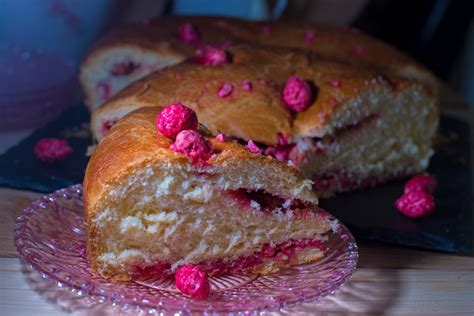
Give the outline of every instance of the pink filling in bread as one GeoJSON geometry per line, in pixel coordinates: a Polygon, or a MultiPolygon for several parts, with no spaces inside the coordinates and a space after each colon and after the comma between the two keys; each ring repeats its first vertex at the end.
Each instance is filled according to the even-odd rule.
{"type": "Polygon", "coordinates": [[[107,120],[103,122],[101,131],[104,136],[112,127],[117,121],[118,120],[107,120]]]}
{"type": "MultiPolygon", "coordinates": [[[[222,259],[196,264],[197,266],[210,275],[217,275],[229,273],[232,274],[245,273],[250,271],[255,267],[262,265],[266,260],[288,264],[297,253],[303,250],[313,248],[324,252],[328,249],[321,240],[302,239],[300,240],[290,240],[274,245],[266,244],[259,250],[254,252],[252,255],[244,256],[234,260],[226,261],[222,259]]],[[[139,265],[135,266],[133,272],[134,278],[142,278],[160,275],[172,275],[170,263],[161,261],[148,266],[139,265]]]]}

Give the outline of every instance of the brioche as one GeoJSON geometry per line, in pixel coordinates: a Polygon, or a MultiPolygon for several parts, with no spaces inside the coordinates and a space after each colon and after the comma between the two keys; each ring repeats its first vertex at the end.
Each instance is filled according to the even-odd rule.
{"type": "Polygon", "coordinates": [[[186,156],[170,149],[172,141],[156,131],[155,122],[161,107],[146,107],[131,113],[114,125],[96,149],[87,167],[84,182],[84,201],[87,223],[87,248],[92,270],[101,276],[120,281],[151,275],[164,275],[174,273],[178,267],[189,264],[197,265],[211,275],[230,272],[239,273],[271,273],[283,267],[314,261],[324,255],[326,234],[338,224],[319,212],[316,197],[312,190],[310,181],[305,179],[293,168],[273,158],[251,152],[235,141],[219,141],[210,136],[206,138],[212,143],[213,155],[206,164],[195,164],[186,156]]]}

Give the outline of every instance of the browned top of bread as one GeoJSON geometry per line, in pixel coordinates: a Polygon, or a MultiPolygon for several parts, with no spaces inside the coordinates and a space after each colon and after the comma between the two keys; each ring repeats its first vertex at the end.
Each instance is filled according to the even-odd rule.
{"type": "MultiPolygon", "coordinates": [[[[291,114],[281,105],[280,92],[269,84],[258,84],[258,75],[248,67],[236,65],[230,65],[212,68],[205,68],[189,64],[182,64],[153,74],[148,79],[136,82],[120,93],[107,106],[119,108],[123,105],[132,104],[136,107],[159,105],[165,106],[178,101],[197,111],[199,120],[215,134],[224,131],[229,134],[243,138],[261,141],[268,140],[272,142],[277,140],[277,131],[290,133],[291,129],[291,114]],[[230,96],[222,98],[217,96],[218,89],[225,83],[233,84],[234,90],[230,96]],[[253,90],[249,92],[242,90],[242,83],[245,79],[253,82],[253,90]],[[258,112],[253,111],[258,108],[258,112]],[[252,115],[248,114],[252,111],[252,115]]],[[[108,111],[104,106],[99,111],[108,111]]]]}
{"type": "MultiPolygon", "coordinates": [[[[131,113],[117,123],[110,131],[94,152],[87,166],[84,181],[84,203],[86,212],[98,211],[97,204],[106,192],[110,191],[113,186],[136,169],[150,163],[159,164],[167,168],[178,166],[188,167],[196,172],[224,173],[230,171],[230,176],[239,175],[239,170],[243,172],[250,172],[252,168],[269,169],[283,179],[287,179],[292,189],[307,182],[295,169],[270,157],[249,152],[244,146],[232,141],[221,142],[209,137],[215,153],[204,167],[193,166],[189,158],[170,149],[171,140],[156,131],[156,118],[162,107],[146,107],[131,113]]],[[[299,193],[299,198],[315,202],[317,201],[309,185],[299,193]]]]}
{"type": "Polygon", "coordinates": [[[196,110],[199,120],[214,134],[222,132],[244,139],[252,139],[263,143],[274,144],[278,142],[278,134],[282,133],[296,137],[311,136],[320,137],[333,131],[336,126],[347,122],[332,120],[340,111],[347,111],[345,103],[367,92],[380,93],[415,87],[426,94],[424,88],[418,83],[392,76],[382,76],[377,72],[358,66],[325,60],[314,54],[298,50],[281,48],[273,50],[258,47],[241,46],[230,49],[233,56],[233,63],[214,67],[185,63],[166,68],[132,84],[93,113],[93,129],[100,117],[112,112],[127,109],[127,111],[146,106],[165,106],[172,103],[180,102],[196,110]],[[281,92],[288,77],[295,74],[314,84],[314,100],[308,109],[295,115],[288,110],[283,102],[281,92]],[[217,92],[225,82],[233,85],[233,93],[226,97],[218,97],[217,92]],[[244,79],[252,83],[252,91],[246,91],[241,87],[244,79]]]}
{"type": "Polygon", "coordinates": [[[320,25],[292,24],[277,22],[253,22],[230,18],[170,16],[156,18],[145,23],[127,26],[110,33],[95,45],[86,61],[97,53],[112,46],[123,45],[133,45],[154,50],[158,53],[165,51],[169,53],[173,52],[178,55],[193,56],[195,47],[181,43],[177,37],[177,32],[180,25],[186,22],[190,22],[198,29],[203,43],[212,45],[225,43],[230,44],[249,43],[259,45],[306,49],[314,52],[327,59],[332,59],[371,68],[377,68],[385,73],[417,80],[433,86],[437,86],[437,80],[427,69],[416,63],[413,59],[391,46],[354,29],[320,25]]]}

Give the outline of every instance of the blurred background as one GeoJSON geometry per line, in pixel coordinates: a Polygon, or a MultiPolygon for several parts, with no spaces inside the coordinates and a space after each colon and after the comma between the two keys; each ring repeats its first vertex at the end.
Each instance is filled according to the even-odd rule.
{"type": "Polygon", "coordinates": [[[61,111],[64,107],[81,101],[77,83],[77,68],[92,43],[105,32],[118,25],[160,15],[183,14],[232,16],[255,20],[266,19],[354,26],[403,50],[430,68],[460,96],[472,105],[474,104],[474,1],[425,0],[409,1],[382,0],[211,0],[63,0],[0,0],[0,116],[2,120],[0,130],[8,130],[11,124],[16,124],[18,116],[31,113],[29,120],[37,120],[38,116],[32,109],[42,107],[41,119],[46,119],[61,111]]]}

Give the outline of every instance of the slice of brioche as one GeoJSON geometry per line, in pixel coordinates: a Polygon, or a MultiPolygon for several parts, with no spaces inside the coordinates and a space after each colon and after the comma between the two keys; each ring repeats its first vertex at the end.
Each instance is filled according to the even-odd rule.
{"type": "Polygon", "coordinates": [[[295,169],[270,157],[251,153],[243,146],[231,141],[220,142],[210,137],[214,153],[206,165],[195,165],[185,156],[168,149],[173,142],[156,131],[155,121],[161,107],[147,107],[131,113],[117,123],[98,146],[88,165],[84,181],[84,202],[88,226],[87,249],[93,271],[104,277],[122,281],[151,274],[170,274],[179,266],[189,263],[199,265],[210,274],[230,272],[271,273],[282,267],[313,261],[323,256],[325,235],[334,224],[327,217],[319,215],[316,197],[311,189],[311,182],[301,177],[295,169]]]}

